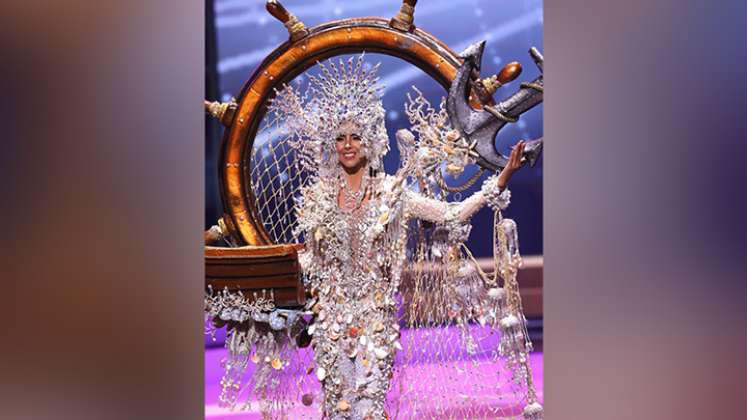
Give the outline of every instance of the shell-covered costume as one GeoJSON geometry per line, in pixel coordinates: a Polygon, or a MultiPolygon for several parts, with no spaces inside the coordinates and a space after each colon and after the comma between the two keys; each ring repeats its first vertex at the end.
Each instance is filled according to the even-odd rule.
{"type": "Polygon", "coordinates": [[[411,217],[444,225],[468,224],[469,218],[486,203],[481,191],[460,203],[447,203],[425,197],[407,188],[399,177],[383,176],[371,180],[371,198],[351,213],[345,212],[336,205],[340,188],[337,182],[320,182],[305,189],[303,205],[300,209],[299,228],[305,231],[307,250],[301,257],[303,270],[308,276],[312,293],[319,298],[313,310],[318,314],[312,328],[317,378],[324,382],[325,411],[331,419],[382,419],[396,350],[402,349],[398,311],[399,284],[406,251],[407,228],[411,217]]]}
{"type": "Polygon", "coordinates": [[[381,161],[389,147],[375,66],[367,71],[360,57],[356,62],[322,65],[320,75],[312,78],[309,90],[305,96],[288,87],[278,93],[269,111],[285,121],[286,134],[301,166],[309,174],[296,205],[295,235],[305,241],[305,250],[299,254],[305,285],[313,297],[303,312],[280,311],[223,294],[208,299],[208,315],[243,322],[244,327],[229,331],[226,345],[231,356],[226,362],[222,400],[227,406],[237,406],[239,393],[253,394],[267,417],[284,418],[367,419],[400,418],[543,418],[528,363],[531,348],[515,280],[519,260],[514,222],[500,219],[500,211],[509,204],[510,191],[498,189],[496,175],[484,181],[482,189],[463,201],[447,203],[426,187],[441,153],[431,147],[451,135],[443,112],[423,108],[422,96],[407,109],[419,142],[409,132],[398,137],[403,164],[396,175],[383,175],[381,161]],[[364,177],[365,198],[352,211],[339,207],[338,198],[347,186],[332,146],[339,126],[353,120],[361,129],[362,150],[369,166],[364,177]],[[463,243],[471,232],[470,217],[487,203],[497,214],[495,230],[496,276],[487,276],[470,257],[463,243]],[[243,378],[249,359],[257,365],[247,382],[243,378]],[[300,338],[309,334],[314,361],[300,338]],[[466,383],[472,395],[464,393],[466,383]]]}

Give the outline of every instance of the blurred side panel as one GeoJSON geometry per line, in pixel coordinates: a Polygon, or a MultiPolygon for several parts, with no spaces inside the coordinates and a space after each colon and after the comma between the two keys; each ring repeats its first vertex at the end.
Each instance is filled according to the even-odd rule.
{"type": "Polygon", "coordinates": [[[743,34],[744,2],[666,1],[589,2],[572,0],[545,3],[545,139],[545,371],[547,419],[690,419],[743,417],[745,320],[744,213],[745,124],[744,105],[747,87],[741,80],[747,58],[743,34]]]}
{"type": "Polygon", "coordinates": [[[2,264],[4,329],[0,418],[139,419],[203,418],[201,302],[203,278],[202,233],[204,206],[204,125],[202,105],[204,94],[204,3],[197,0],[104,2],[41,2],[32,0],[7,4],[13,8],[2,14],[2,137],[1,148],[3,240],[2,264]]]}

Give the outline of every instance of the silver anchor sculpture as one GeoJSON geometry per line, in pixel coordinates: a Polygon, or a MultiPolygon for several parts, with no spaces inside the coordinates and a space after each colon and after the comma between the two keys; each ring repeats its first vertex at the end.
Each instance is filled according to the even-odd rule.
{"type": "MultiPolygon", "coordinates": [[[[470,145],[476,155],[476,163],[482,167],[494,171],[500,171],[508,164],[508,158],[497,151],[495,147],[495,138],[498,132],[505,124],[517,121],[520,115],[543,101],[543,57],[537,49],[532,47],[529,52],[540,71],[540,76],[531,82],[521,84],[521,88],[510,97],[494,106],[486,105],[480,111],[471,107],[467,98],[467,89],[470,75],[479,72],[485,40],[472,45],[459,55],[465,60],[458,70],[456,76],[449,89],[446,106],[452,125],[470,145]]],[[[542,149],[543,139],[526,141],[522,162],[529,162],[533,167],[542,149]]]]}

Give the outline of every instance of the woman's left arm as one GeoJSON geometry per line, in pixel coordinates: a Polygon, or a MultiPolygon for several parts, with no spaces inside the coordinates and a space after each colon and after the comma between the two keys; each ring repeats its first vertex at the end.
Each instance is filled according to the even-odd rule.
{"type": "Polygon", "coordinates": [[[459,222],[466,222],[486,204],[495,210],[504,210],[510,203],[510,192],[506,187],[510,178],[521,166],[521,160],[524,148],[524,141],[520,141],[513,149],[506,167],[497,175],[490,176],[483,184],[482,189],[461,202],[448,203],[423,196],[413,191],[407,191],[408,216],[436,223],[459,222]]]}

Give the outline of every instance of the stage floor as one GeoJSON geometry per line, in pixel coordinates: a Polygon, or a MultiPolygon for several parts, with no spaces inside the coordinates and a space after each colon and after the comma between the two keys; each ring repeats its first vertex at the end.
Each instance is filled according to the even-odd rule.
{"type": "MultiPolygon", "coordinates": [[[[225,348],[208,348],[205,352],[205,418],[211,420],[238,420],[261,419],[260,414],[256,411],[232,411],[219,407],[218,402],[218,397],[220,393],[220,381],[223,371],[220,365],[220,361],[226,354],[225,348]]],[[[532,352],[530,359],[531,367],[540,403],[543,401],[543,354],[540,352],[532,352]]],[[[418,374],[427,374],[429,367],[426,362],[410,369],[417,369],[418,374]]],[[[520,415],[520,409],[515,406],[512,410],[516,415],[520,415]]],[[[479,398],[475,398],[472,403],[479,403],[479,398]]],[[[460,393],[460,390],[453,390],[453,392],[460,393]]],[[[425,416],[429,419],[433,416],[425,416]]],[[[481,417],[487,419],[492,417],[481,417]]],[[[487,370],[490,366],[485,366],[487,370]]],[[[256,408],[256,403],[252,405],[256,408]]]]}

